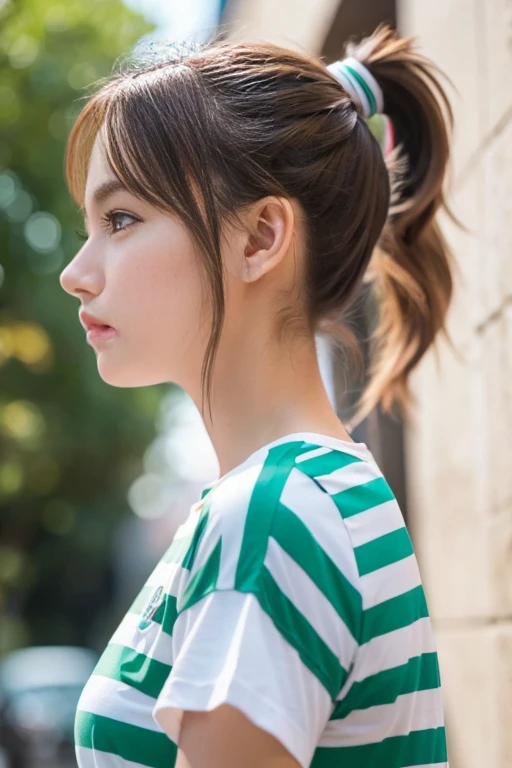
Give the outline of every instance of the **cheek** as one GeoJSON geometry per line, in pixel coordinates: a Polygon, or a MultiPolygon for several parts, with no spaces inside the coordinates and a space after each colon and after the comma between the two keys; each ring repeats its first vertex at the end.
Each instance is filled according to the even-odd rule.
{"type": "Polygon", "coordinates": [[[167,219],[165,226],[156,225],[140,230],[140,235],[130,239],[105,262],[108,266],[105,278],[105,311],[119,332],[119,336],[110,347],[99,354],[97,362],[99,374],[105,382],[118,387],[148,386],[167,381],[173,381],[184,386],[200,369],[210,331],[209,300],[203,294],[199,261],[188,235],[167,219]]]}
{"type": "Polygon", "coordinates": [[[202,306],[201,284],[194,253],[189,242],[163,236],[152,238],[152,243],[138,244],[135,252],[125,260],[115,279],[115,294],[119,312],[119,329],[121,333],[125,332],[125,343],[138,346],[140,354],[144,354],[144,350],[153,355],[163,343],[169,351],[191,343],[191,339],[197,336],[202,306]],[[170,246],[162,246],[162,242],[170,242],[170,246]]]}

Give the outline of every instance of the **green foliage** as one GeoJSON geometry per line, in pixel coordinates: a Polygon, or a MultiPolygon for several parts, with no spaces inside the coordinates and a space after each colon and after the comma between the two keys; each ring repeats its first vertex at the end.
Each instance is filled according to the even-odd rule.
{"type": "Polygon", "coordinates": [[[98,375],[94,350],[87,344],[78,317],[79,302],[61,289],[58,275],[80,246],[73,230],[82,224],[65,184],[63,164],[66,137],[92,83],[109,74],[115,65],[151,27],[117,0],[0,0],[0,545],[0,625],[0,651],[25,643],[87,642],[90,621],[108,598],[110,542],[121,517],[130,513],[125,496],[131,481],[141,473],[141,454],[154,435],[154,422],[164,387],[122,390],[107,386],[98,375]]]}

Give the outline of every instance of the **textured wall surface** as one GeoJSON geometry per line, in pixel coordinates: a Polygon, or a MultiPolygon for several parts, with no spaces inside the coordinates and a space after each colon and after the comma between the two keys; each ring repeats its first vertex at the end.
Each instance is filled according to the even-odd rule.
{"type": "Polygon", "coordinates": [[[410,525],[425,583],[430,610],[436,626],[447,717],[450,768],[512,767],[512,93],[512,0],[400,0],[399,26],[402,33],[416,35],[423,51],[448,74],[458,92],[449,87],[456,120],[450,201],[453,209],[470,231],[462,231],[446,218],[442,221],[460,269],[454,303],[450,312],[449,327],[457,352],[441,341],[437,356],[432,352],[414,374],[413,388],[419,404],[407,431],[407,477],[410,525]]]}
{"type": "Polygon", "coordinates": [[[333,17],[339,4],[339,0],[286,0],[230,0],[227,5],[224,20],[226,26],[227,38],[239,40],[256,40],[261,39],[309,53],[313,53],[319,50],[329,29],[333,17]]]}

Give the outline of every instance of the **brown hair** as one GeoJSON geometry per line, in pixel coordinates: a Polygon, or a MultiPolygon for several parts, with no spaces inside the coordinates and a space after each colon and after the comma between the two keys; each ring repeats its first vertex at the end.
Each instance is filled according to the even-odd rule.
{"type": "Polygon", "coordinates": [[[433,64],[415,52],[412,39],[400,39],[388,26],[380,25],[370,37],[347,46],[346,53],[364,62],[383,89],[385,113],[391,117],[399,146],[385,162],[380,146],[349,96],[322,61],[270,43],[215,40],[187,55],[130,65],[125,71],[109,76],[87,102],[70,132],[64,168],[73,199],[82,207],[90,152],[98,130],[102,128],[109,165],[130,191],[155,206],[178,215],[191,232],[203,255],[204,274],[212,308],[211,332],[201,373],[202,392],[210,398],[213,366],[224,317],[223,271],[220,246],[222,222],[238,222],[237,213],[263,196],[278,195],[297,200],[304,215],[304,255],[302,289],[298,305],[279,308],[280,328],[301,327],[346,341],[351,336],[341,318],[358,293],[368,266],[378,304],[378,321],[372,337],[373,351],[369,381],[360,402],[359,418],[379,402],[386,411],[396,402],[408,405],[407,377],[444,325],[453,286],[449,254],[433,216],[443,202],[442,184],[449,153],[448,127],[453,119],[446,95],[434,73],[433,64]]]}

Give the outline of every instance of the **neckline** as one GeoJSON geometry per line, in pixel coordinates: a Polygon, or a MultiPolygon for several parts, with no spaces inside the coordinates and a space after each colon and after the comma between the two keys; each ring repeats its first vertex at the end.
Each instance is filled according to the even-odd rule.
{"type": "Polygon", "coordinates": [[[287,434],[267,443],[254,451],[240,463],[224,474],[215,480],[203,486],[200,492],[201,501],[207,494],[211,490],[227,478],[239,472],[243,469],[255,463],[273,447],[287,442],[291,442],[299,440],[321,447],[328,447],[345,451],[353,454],[366,461],[374,461],[373,456],[369,448],[365,442],[358,442],[346,440],[330,435],[308,431],[300,431],[287,434]]]}

